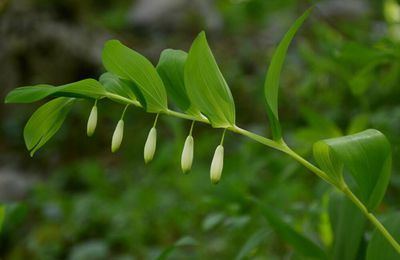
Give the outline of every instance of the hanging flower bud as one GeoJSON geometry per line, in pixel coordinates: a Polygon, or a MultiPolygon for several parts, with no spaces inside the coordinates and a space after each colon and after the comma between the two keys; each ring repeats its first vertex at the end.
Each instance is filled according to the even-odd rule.
{"type": "Polygon", "coordinates": [[[220,180],[223,168],[223,161],[224,153],[224,149],[222,145],[218,145],[218,146],[215,151],[213,159],[211,164],[210,175],[211,181],[213,184],[217,184],[220,180]]]}
{"type": "Polygon", "coordinates": [[[152,127],[147,138],[144,149],[144,160],[146,164],[152,160],[155,152],[156,148],[157,132],[155,127],[152,127]]]}
{"type": "Polygon", "coordinates": [[[117,151],[119,148],[121,144],[123,137],[124,126],[124,122],[121,118],[121,120],[119,120],[117,125],[113,134],[112,141],[111,150],[113,153],[117,151]]]}
{"type": "Polygon", "coordinates": [[[96,128],[97,124],[97,107],[98,106],[94,105],[91,110],[87,124],[87,134],[89,137],[92,136],[96,128]]]}
{"type": "Polygon", "coordinates": [[[181,158],[181,167],[184,174],[186,174],[191,170],[193,158],[193,153],[194,149],[193,147],[194,145],[194,141],[192,136],[190,134],[186,139],[183,150],[181,158]]]}

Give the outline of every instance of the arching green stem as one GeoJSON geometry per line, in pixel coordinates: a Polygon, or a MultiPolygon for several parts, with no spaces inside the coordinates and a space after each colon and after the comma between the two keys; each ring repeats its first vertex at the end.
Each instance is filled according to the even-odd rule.
{"type": "Polygon", "coordinates": [[[153,128],[155,128],[157,124],[159,116],[159,113],[157,113],[153,124],[153,128]]]}
{"type": "Polygon", "coordinates": [[[129,105],[128,103],[125,107],[121,116],[121,119],[123,119],[127,110],[127,109],[129,106],[129,105]]]}
{"type": "MultiPolygon", "coordinates": [[[[393,237],[376,217],[373,213],[369,212],[366,207],[352,192],[344,183],[339,183],[333,182],[326,173],[302,157],[290,148],[282,139],[277,141],[264,137],[241,128],[235,125],[225,129],[221,141],[222,144],[226,130],[245,136],[259,143],[271,148],[284,152],[320,178],[337,188],[347,196],[362,212],[367,218],[387,240],[400,255],[400,245],[393,237]]],[[[168,109],[160,112],[164,114],[192,121],[190,135],[195,121],[210,124],[209,120],[204,117],[197,117],[168,109]]],[[[134,106],[142,107],[139,102],[131,100],[111,93],[107,93],[106,97],[128,104],[125,108],[124,113],[129,104],[136,105],[134,106]]],[[[156,123],[159,114],[158,112],[155,122],[156,123]]]]}
{"type": "Polygon", "coordinates": [[[197,121],[193,120],[190,127],[189,136],[192,136],[192,134],[195,122],[197,121]]]}

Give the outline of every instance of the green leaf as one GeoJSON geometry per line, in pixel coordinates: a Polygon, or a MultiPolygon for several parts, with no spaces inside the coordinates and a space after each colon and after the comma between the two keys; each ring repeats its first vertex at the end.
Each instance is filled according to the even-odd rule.
{"type": "Polygon", "coordinates": [[[33,102],[38,101],[49,96],[56,97],[64,96],[65,97],[90,98],[96,99],[100,98],[106,94],[105,90],[101,84],[97,81],[93,79],[86,79],[57,87],[50,85],[43,84],[32,86],[20,87],[13,90],[8,94],[5,100],[5,103],[29,103],[33,102]]]}
{"type": "MultiPolygon", "coordinates": [[[[127,80],[121,79],[117,76],[112,73],[108,72],[106,72],[101,75],[99,79],[100,82],[104,87],[106,91],[120,96],[124,97],[133,101],[138,101],[145,106],[145,101],[143,96],[138,87],[136,86],[134,82],[127,80]]],[[[109,98],[117,102],[121,102],[120,100],[111,98],[109,98]]]]}
{"type": "Polygon", "coordinates": [[[58,131],[65,119],[74,101],[74,98],[65,98],[63,97],[54,99],[46,103],[40,107],[36,110],[28,121],[24,129],[24,135],[25,143],[27,148],[30,152],[31,156],[40,148],[58,131]]]}
{"type": "Polygon", "coordinates": [[[321,259],[325,260],[329,258],[323,249],[308,238],[304,236],[297,231],[288,224],[284,222],[282,217],[269,206],[260,204],[261,206],[262,212],[270,224],[273,229],[281,236],[281,238],[293,246],[296,252],[300,254],[308,259],[321,259]]]}
{"type": "Polygon", "coordinates": [[[156,259],[159,260],[163,260],[168,258],[176,249],[180,247],[191,246],[195,246],[199,243],[196,240],[191,237],[187,236],[180,239],[172,245],[164,249],[161,253],[156,259]]]}
{"type": "MultiPolygon", "coordinates": [[[[377,230],[375,230],[370,241],[368,245],[367,251],[367,255],[366,260],[377,260],[375,259],[384,260],[394,260],[399,259],[399,255],[382,234],[377,230]]],[[[382,223],[394,238],[396,241],[400,241],[400,212],[394,212],[387,216],[382,223]]]]}
{"type": "Polygon", "coordinates": [[[129,80],[133,81],[143,95],[146,102],[146,111],[158,113],[158,112],[167,110],[167,100],[166,91],[162,81],[156,70],[149,60],[140,54],[122,44],[116,40],[111,40],[106,42],[102,55],[103,64],[108,71],[123,79],[129,80]]]}
{"type": "Polygon", "coordinates": [[[357,257],[359,252],[364,250],[360,250],[366,225],[366,218],[362,213],[349,199],[338,193],[334,193],[330,195],[329,204],[329,216],[334,234],[333,253],[332,251],[333,259],[338,260],[347,260],[362,259],[357,257]]]}
{"type": "Polygon", "coordinates": [[[236,257],[235,256],[235,260],[248,259],[245,257],[250,257],[249,255],[253,250],[253,249],[261,244],[270,233],[270,231],[265,229],[260,229],[262,230],[259,230],[251,236],[249,238],[245,244],[243,246],[236,257]]]}
{"type": "Polygon", "coordinates": [[[161,53],[159,61],[157,67],[157,71],[162,79],[166,88],[168,94],[179,108],[187,113],[192,115],[199,116],[200,112],[197,108],[193,107],[189,98],[186,91],[184,80],[184,69],[188,54],[185,52],[180,50],[166,49],[161,53]]]}
{"type": "Polygon", "coordinates": [[[232,95],[226,82],[218,67],[215,59],[208,45],[206,38],[205,33],[201,32],[193,42],[189,52],[185,66],[184,77],[184,82],[189,98],[196,108],[198,108],[209,120],[212,126],[218,128],[226,128],[235,125],[235,107],[232,95]]]}
{"type": "Polygon", "coordinates": [[[264,91],[266,99],[267,105],[267,111],[271,126],[274,140],[278,140],[282,138],[281,127],[279,122],[278,109],[278,93],[281,70],[285,59],[288,48],[294,36],[307,17],[308,17],[312,9],[310,8],[302,14],[293,24],[289,30],[285,35],[274,52],[270,65],[268,69],[264,86],[264,91]]]}
{"type": "Polygon", "coordinates": [[[391,150],[389,142],[383,134],[377,130],[371,129],[355,134],[341,137],[323,140],[314,144],[314,156],[321,169],[325,171],[335,184],[341,186],[344,184],[343,171],[343,167],[347,169],[353,178],[355,185],[354,190],[370,211],[374,209],[378,206],[384,195],[389,181],[391,169],[391,150]]]}
{"type": "Polygon", "coordinates": [[[5,205],[1,205],[0,208],[0,234],[2,229],[2,228],[5,217],[6,212],[6,208],[5,205]]]}

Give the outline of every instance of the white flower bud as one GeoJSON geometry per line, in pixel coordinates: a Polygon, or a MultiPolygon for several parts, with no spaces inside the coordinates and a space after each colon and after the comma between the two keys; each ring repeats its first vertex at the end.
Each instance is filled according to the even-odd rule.
{"type": "Polygon", "coordinates": [[[119,120],[117,125],[113,134],[112,141],[111,150],[113,153],[117,151],[119,148],[121,144],[123,138],[124,126],[124,122],[121,118],[121,120],[119,120]]]}
{"type": "Polygon", "coordinates": [[[181,167],[184,174],[186,174],[191,170],[193,159],[194,145],[194,141],[192,136],[190,134],[186,139],[183,150],[181,158],[181,167]]]}
{"type": "Polygon", "coordinates": [[[156,149],[157,133],[156,128],[154,127],[152,127],[147,138],[144,149],[144,160],[146,164],[152,160],[156,149]]]}
{"type": "Polygon", "coordinates": [[[90,113],[89,118],[87,124],[87,134],[89,137],[92,136],[96,128],[97,124],[97,107],[98,106],[94,105],[90,113]]]}
{"type": "Polygon", "coordinates": [[[224,149],[222,145],[219,145],[216,149],[214,155],[211,165],[210,174],[211,181],[213,184],[217,184],[220,180],[223,168],[223,161],[224,153],[224,149]]]}

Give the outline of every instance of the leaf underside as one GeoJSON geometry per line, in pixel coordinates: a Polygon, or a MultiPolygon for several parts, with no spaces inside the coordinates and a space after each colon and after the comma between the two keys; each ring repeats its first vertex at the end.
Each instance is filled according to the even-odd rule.
{"type": "MultiPolygon", "coordinates": [[[[145,101],[139,89],[134,82],[129,80],[125,80],[120,78],[116,75],[110,72],[106,72],[101,75],[99,79],[100,82],[104,87],[106,91],[126,98],[133,101],[139,101],[145,108],[145,101]]],[[[121,102],[121,100],[109,97],[116,102],[121,102]]]]}
{"type": "Polygon", "coordinates": [[[389,181],[391,169],[391,148],[389,143],[385,136],[377,130],[373,129],[369,129],[359,133],[342,137],[323,140],[314,144],[314,156],[321,169],[327,173],[334,183],[340,186],[344,184],[343,172],[343,168],[347,170],[354,181],[354,185],[350,187],[360,198],[366,205],[370,212],[377,207],[381,201],[385,193],[389,181]]]}
{"type": "Polygon", "coordinates": [[[167,91],[167,93],[179,109],[189,114],[196,116],[200,116],[200,111],[194,107],[189,98],[186,89],[184,79],[184,69],[188,54],[185,52],[180,50],[166,49],[161,53],[159,61],[156,69],[163,81],[167,91]]]}
{"type": "Polygon", "coordinates": [[[46,103],[37,109],[32,115],[28,121],[24,129],[24,138],[27,149],[30,151],[31,156],[49,140],[59,129],[63,123],[74,101],[74,98],[59,97],[61,98],[56,98],[46,103]]]}
{"type": "Polygon", "coordinates": [[[62,96],[65,97],[88,98],[97,99],[105,95],[106,92],[102,85],[97,81],[93,79],[86,79],[56,87],[51,85],[44,84],[40,84],[35,86],[20,87],[13,90],[8,94],[5,100],[5,103],[29,103],[38,101],[47,97],[58,97],[62,96]]]}

